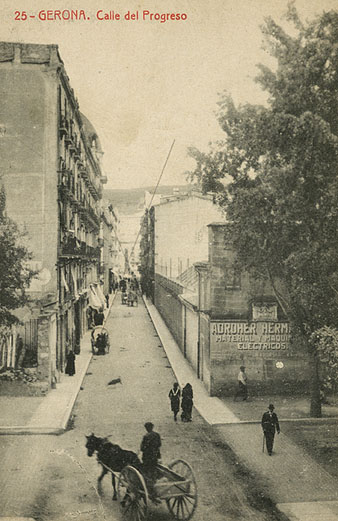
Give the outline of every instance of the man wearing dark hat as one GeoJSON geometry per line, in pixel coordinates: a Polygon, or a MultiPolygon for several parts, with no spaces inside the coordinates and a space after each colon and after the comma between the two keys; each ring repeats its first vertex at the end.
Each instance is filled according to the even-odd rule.
{"type": "Polygon", "coordinates": [[[274,411],[274,405],[269,403],[268,411],[264,413],[261,421],[263,432],[265,437],[267,450],[269,455],[271,456],[273,447],[275,432],[280,433],[280,428],[277,415],[274,411]]]}

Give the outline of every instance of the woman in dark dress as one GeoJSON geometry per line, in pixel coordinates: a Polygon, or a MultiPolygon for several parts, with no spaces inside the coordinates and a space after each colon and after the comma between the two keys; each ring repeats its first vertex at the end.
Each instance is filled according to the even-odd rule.
{"type": "Polygon", "coordinates": [[[65,373],[69,375],[69,376],[73,376],[75,373],[75,355],[73,351],[71,350],[67,353],[66,357],[67,361],[65,371],[65,373]]]}
{"type": "Polygon", "coordinates": [[[173,411],[174,415],[174,421],[177,421],[177,415],[179,411],[180,405],[180,390],[177,382],[173,383],[173,387],[169,392],[169,398],[171,402],[171,410],[173,411]]]}
{"type": "Polygon", "coordinates": [[[192,387],[190,383],[187,383],[185,387],[183,388],[182,393],[182,401],[181,405],[182,411],[181,417],[182,421],[186,421],[187,422],[192,421],[192,417],[193,397],[193,392],[192,387]]]}

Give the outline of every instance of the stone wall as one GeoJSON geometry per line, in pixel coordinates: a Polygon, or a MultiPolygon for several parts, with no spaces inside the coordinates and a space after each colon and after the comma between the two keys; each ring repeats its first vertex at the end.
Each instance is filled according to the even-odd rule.
{"type": "Polygon", "coordinates": [[[171,333],[182,351],[184,350],[182,320],[182,305],[178,297],[183,291],[182,286],[160,275],[156,274],[155,277],[155,306],[160,313],[171,333]]]}
{"type": "Polygon", "coordinates": [[[239,271],[236,265],[234,253],[231,244],[227,243],[225,237],[226,225],[215,223],[209,225],[209,269],[210,289],[209,304],[208,308],[212,316],[218,316],[236,318],[250,319],[250,305],[252,300],[256,297],[263,298],[273,298],[271,288],[267,282],[253,286],[247,274],[239,271]]]}
{"type": "Polygon", "coordinates": [[[201,355],[200,368],[200,377],[209,393],[211,394],[211,391],[213,387],[212,378],[211,366],[210,353],[210,339],[209,322],[209,318],[205,313],[200,313],[200,351],[201,355]]]}
{"type": "Polygon", "coordinates": [[[267,281],[260,283],[250,280],[248,274],[239,272],[236,268],[234,253],[226,235],[226,224],[214,223],[209,226],[209,262],[201,283],[202,309],[208,304],[207,313],[209,325],[210,367],[210,395],[233,395],[237,387],[237,376],[241,365],[245,366],[249,381],[250,392],[254,394],[304,392],[308,378],[308,367],[305,354],[297,346],[291,344],[289,326],[286,319],[275,298],[272,289],[267,281]],[[210,294],[208,298],[203,294],[210,283],[210,294]]]}

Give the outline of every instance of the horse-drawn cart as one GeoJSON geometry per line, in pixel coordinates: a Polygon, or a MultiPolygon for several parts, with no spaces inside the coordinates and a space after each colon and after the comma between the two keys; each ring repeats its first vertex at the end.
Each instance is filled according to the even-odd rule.
{"type": "Polygon", "coordinates": [[[108,330],[102,326],[96,326],[92,331],[91,336],[91,340],[92,350],[93,354],[99,355],[103,355],[109,353],[110,347],[109,337],[108,330]]]}
{"type": "Polygon", "coordinates": [[[108,441],[108,438],[101,438],[93,434],[86,436],[86,446],[89,458],[96,452],[98,462],[102,467],[102,472],[98,479],[98,490],[101,494],[101,481],[107,473],[111,473],[114,492],[113,499],[118,499],[124,518],[129,521],[146,521],[149,501],[157,504],[165,501],[170,514],[178,521],[188,521],[194,514],[197,504],[197,488],[195,479],[192,469],[188,463],[180,459],[175,460],[166,466],[161,464],[156,465],[156,475],[148,476],[136,453],[123,449],[119,446],[108,441]],[[117,479],[117,488],[115,482],[117,479]]]}
{"type": "Polygon", "coordinates": [[[158,464],[157,468],[158,476],[155,484],[151,484],[151,493],[150,495],[148,480],[139,470],[132,466],[127,466],[123,468],[119,476],[117,488],[117,492],[118,498],[122,512],[125,518],[131,521],[136,521],[145,520],[147,516],[148,505],[150,497],[156,504],[164,500],[170,513],[177,521],[188,521],[193,515],[197,505],[197,488],[196,483],[192,469],[188,463],[183,460],[179,459],[172,462],[167,466],[158,464]]]}
{"type": "Polygon", "coordinates": [[[138,299],[137,295],[135,291],[130,291],[128,292],[127,301],[127,305],[133,307],[135,303],[135,306],[138,306],[138,299]]]}

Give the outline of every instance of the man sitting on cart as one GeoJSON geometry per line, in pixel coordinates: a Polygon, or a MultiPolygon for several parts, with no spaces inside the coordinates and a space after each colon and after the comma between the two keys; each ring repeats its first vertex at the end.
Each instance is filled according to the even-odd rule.
{"type": "Polygon", "coordinates": [[[160,451],[161,443],[161,439],[159,434],[153,430],[154,426],[152,422],[147,422],[144,426],[147,432],[144,436],[142,440],[141,447],[142,454],[143,470],[144,474],[147,479],[148,488],[151,496],[154,496],[154,485],[156,481],[157,477],[157,465],[161,457],[160,451]]]}
{"type": "Polygon", "coordinates": [[[109,337],[107,331],[103,328],[97,327],[92,331],[91,336],[91,340],[92,350],[93,354],[102,355],[106,354],[106,350],[109,351],[109,337]]]}
{"type": "Polygon", "coordinates": [[[127,297],[128,306],[134,306],[134,301],[135,303],[137,298],[134,291],[130,290],[127,297]]]}
{"type": "Polygon", "coordinates": [[[97,354],[100,355],[104,355],[108,346],[109,340],[108,336],[106,332],[103,332],[99,333],[96,339],[95,347],[97,348],[97,354]]]}

